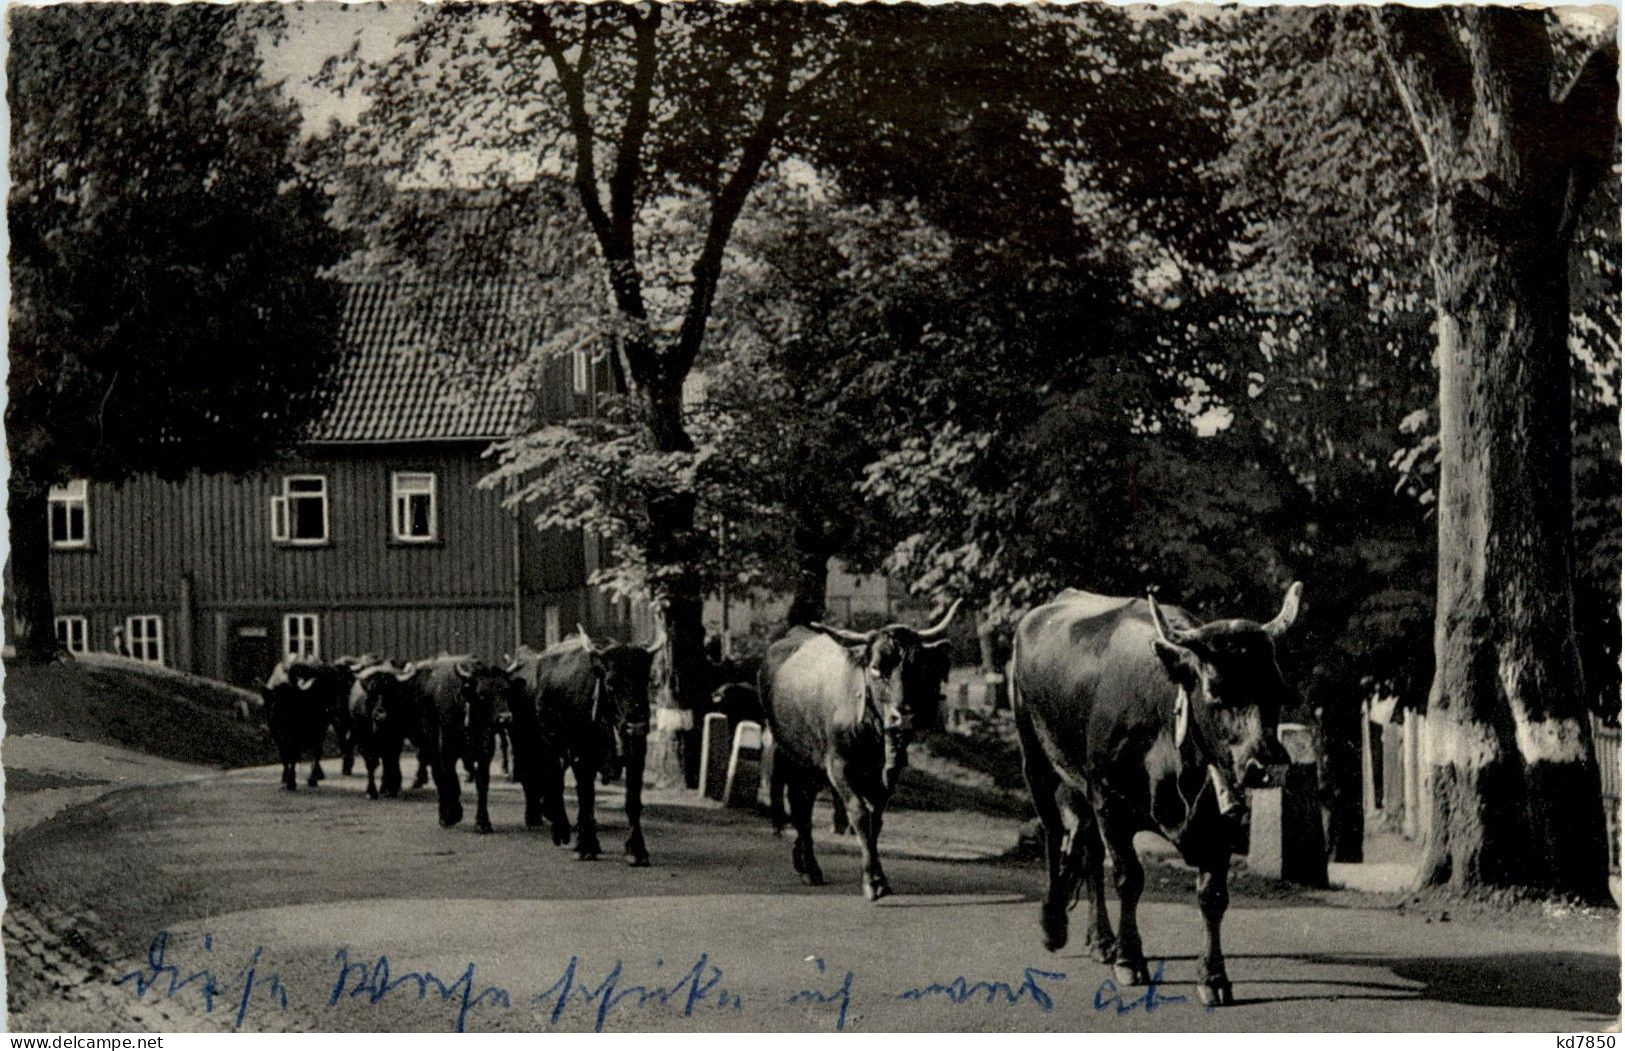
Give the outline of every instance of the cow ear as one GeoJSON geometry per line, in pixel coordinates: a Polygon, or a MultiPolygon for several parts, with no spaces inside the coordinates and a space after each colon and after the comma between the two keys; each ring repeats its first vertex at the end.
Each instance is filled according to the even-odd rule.
{"type": "Polygon", "coordinates": [[[1188,648],[1156,638],[1152,646],[1171,679],[1178,685],[1188,690],[1195,690],[1200,680],[1200,662],[1196,655],[1188,648]]]}

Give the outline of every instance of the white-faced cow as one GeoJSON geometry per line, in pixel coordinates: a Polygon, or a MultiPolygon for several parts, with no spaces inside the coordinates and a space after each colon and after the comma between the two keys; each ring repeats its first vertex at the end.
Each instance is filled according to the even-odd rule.
{"type": "Polygon", "coordinates": [[[629,825],[624,854],[628,865],[646,866],[650,860],[641,828],[642,794],[650,716],[650,675],[654,656],[664,645],[663,633],[647,646],[614,643],[598,646],[578,627],[578,634],[539,653],[524,646],[508,665],[508,673],[522,686],[513,699],[511,727],[516,776],[524,788],[527,826],[549,822],[554,844],[568,844],[572,833],[564,805],[563,772],[567,766],[573,772],[578,803],[575,852],[580,860],[594,860],[602,853],[594,814],[596,781],[601,773],[624,769],[626,813],[629,825]]]}
{"type": "Polygon", "coordinates": [[[267,725],[283,767],[282,786],[291,792],[296,789],[296,764],[307,752],[313,759],[307,785],[313,789],[324,777],[320,762],[329,726],[338,724],[355,677],[350,665],[289,658],[279,663],[261,688],[267,725]]]}
{"type": "Polygon", "coordinates": [[[350,698],[350,709],[368,774],[368,795],[377,799],[374,770],[383,764],[382,793],[393,797],[401,788],[400,753],[407,740],[417,749],[421,774],[425,765],[432,774],[437,793],[439,822],[448,828],[460,822],[463,814],[457,765],[461,760],[474,775],[477,797],[476,830],[484,834],[492,831],[488,808],[489,770],[495,747],[496,716],[509,705],[513,683],[505,672],[466,656],[443,655],[398,669],[385,663],[360,672],[350,698]]]}
{"type": "Polygon", "coordinates": [[[1270,768],[1288,762],[1276,735],[1280,710],[1291,698],[1276,661],[1275,642],[1297,618],[1301,584],[1293,584],[1277,617],[1265,624],[1236,619],[1197,624],[1179,608],[1160,608],[1154,599],[1113,598],[1070,589],[1024,616],[1016,629],[1011,666],[1012,695],[1026,778],[1045,831],[1048,887],[1040,912],[1045,947],[1054,952],[1067,943],[1068,907],[1081,880],[1087,941],[1099,961],[1113,963],[1119,983],[1145,985],[1149,980],[1135,913],[1145,878],[1132,841],[1138,831],[1160,832],[1198,869],[1197,894],[1208,937],[1199,970],[1199,994],[1209,1006],[1233,1002],[1220,944],[1220,925],[1228,902],[1227,873],[1233,845],[1244,838],[1246,809],[1240,789],[1268,784],[1270,768]],[[1121,915],[1115,937],[1105,912],[1102,841],[1112,857],[1121,915]]]}
{"type": "Polygon", "coordinates": [[[824,883],[813,849],[811,822],[814,801],[825,783],[832,786],[854,820],[863,846],[863,896],[872,901],[891,893],[876,850],[885,808],[907,761],[907,749],[919,720],[934,717],[948,669],[948,641],[943,637],[959,605],[957,599],[938,623],[922,631],[898,623],[864,633],[817,625],[795,628],[769,648],[761,674],[760,693],[774,739],[774,777],[787,788],[791,821],[796,833],[791,863],[809,886],[824,883]]]}

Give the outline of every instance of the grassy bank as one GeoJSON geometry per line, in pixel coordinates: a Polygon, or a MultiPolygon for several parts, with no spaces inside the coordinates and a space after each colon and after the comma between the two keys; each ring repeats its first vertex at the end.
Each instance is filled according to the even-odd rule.
{"type": "Polygon", "coordinates": [[[39,734],[114,745],[173,760],[223,768],[272,762],[275,755],[264,729],[257,695],[211,680],[108,655],[94,654],[39,666],[8,662],[3,686],[5,723],[8,735],[39,734]]]}

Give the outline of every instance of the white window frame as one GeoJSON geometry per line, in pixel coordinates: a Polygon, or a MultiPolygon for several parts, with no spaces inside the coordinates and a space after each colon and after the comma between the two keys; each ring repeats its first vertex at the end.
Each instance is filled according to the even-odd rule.
{"type": "Polygon", "coordinates": [[[124,623],[125,635],[125,644],[132,658],[141,662],[161,665],[165,663],[165,645],[164,618],[157,614],[140,614],[127,617],[124,623]],[[157,656],[148,656],[137,649],[147,650],[149,643],[157,656]],[[138,633],[137,627],[143,629],[138,633]]]}
{"type": "Polygon", "coordinates": [[[562,641],[561,612],[559,605],[549,605],[544,608],[544,648],[549,648],[562,641]]]}
{"type": "Polygon", "coordinates": [[[433,543],[439,540],[438,522],[437,475],[432,471],[396,471],[391,474],[391,534],[394,541],[401,543],[433,543]],[[405,532],[410,525],[410,497],[427,494],[429,500],[428,521],[429,533],[421,536],[405,532]],[[422,479],[427,479],[426,488],[422,487],[422,479]]]}
{"type": "Polygon", "coordinates": [[[48,515],[47,526],[51,549],[84,549],[89,546],[90,532],[90,516],[87,479],[73,479],[64,486],[51,486],[48,496],[48,515]],[[71,509],[77,505],[81,512],[82,535],[77,538],[69,537],[59,539],[54,532],[55,511],[58,505],[64,506],[71,517],[71,509]]]}
{"type": "Polygon", "coordinates": [[[55,617],[55,625],[59,644],[71,654],[83,654],[89,652],[89,631],[87,617],[80,615],[64,615],[55,617]]]}
{"type": "Polygon", "coordinates": [[[318,615],[313,613],[290,613],[283,617],[283,652],[285,656],[297,659],[320,660],[320,620],[318,615]]]}
{"type": "Polygon", "coordinates": [[[586,395],[590,393],[591,385],[591,371],[593,363],[592,357],[587,350],[577,349],[572,354],[572,385],[574,392],[578,395],[586,395]]]}
{"type": "Polygon", "coordinates": [[[271,532],[273,541],[298,546],[320,546],[329,543],[331,534],[330,515],[330,500],[326,475],[299,474],[283,476],[282,492],[278,495],[273,495],[270,502],[271,532]],[[322,535],[317,538],[292,536],[293,517],[291,503],[295,499],[311,499],[319,496],[322,503],[322,535]],[[299,482],[320,482],[319,492],[292,492],[292,484],[299,482]]]}

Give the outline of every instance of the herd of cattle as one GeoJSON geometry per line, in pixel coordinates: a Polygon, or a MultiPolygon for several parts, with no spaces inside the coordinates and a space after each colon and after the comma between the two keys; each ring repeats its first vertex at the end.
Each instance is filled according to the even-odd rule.
{"type": "MultiPolygon", "coordinates": [[[[1198,871],[1198,903],[1208,931],[1197,990],[1210,1006],[1233,1002],[1219,938],[1230,856],[1247,837],[1243,789],[1263,786],[1287,759],[1275,732],[1290,695],[1275,660],[1275,642],[1297,617],[1302,585],[1293,584],[1278,615],[1266,623],[1231,618],[1202,624],[1152,599],[1113,598],[1070,589],[1024,615],[1015,630],[1009,682],[1024,771],[1045,835],[1047,886],[1041,906],[1042,941],[1052,952],[1067,944],[1069,909],[1082,899],[1086,942],[1100,962],[1113,964],[1119,983],[1143,985],[1150,981],[1135,914],[1145,878],[1132,841],[1138,831],[1160,832],[1198,871]],[[1111,854],[1120,912],[1114,933],[1104,903],[1104,856],[1111,854]]],[[[594,814],[595,783],[624,776],[628,864],[650,864],[641,824],[652,671],[664,637],[647,645],[597,644],[583,631],[541,652],[523,648],[499,667],[468,657],[442,656],[401,666],[371,657],[280,663],[262,690],[267,721],[282,760],[284,788],[296,788],[296,763],[311,754],[310,787],[322,778],[320,760],[329,726],[337,734],[347,775],[357,751],[366,765],[369,797],[399,795],[403,746],[410,742],[419,757],[418,785],[433,776],[442,826],[462,820],[460,762],[476,787],[476,829],[491,832],[487,790],[498,739],[512,746],[514,778],[522,785],[527,826],[549,825],[553,841],[590,860],[602,854],[594,814]],[[573,774],[578,805],[574,828],[565,810],[565,770],[573,774]]],[[[812,813],[818,793],[829,787],[860,839],[864,896],[873,901],[891,892],[877,852],[883,817],[917,732],[934,724],[949,666],[947,633],[957,602],[934,625],[922,629],[896,624],[863,633],[814,624],[794,627],[768,650],[755,686],[772,735],[774,827],[782,827],[787,796],[794,869],[808,885],[824,882],[813,852],[812,813]]]]}

